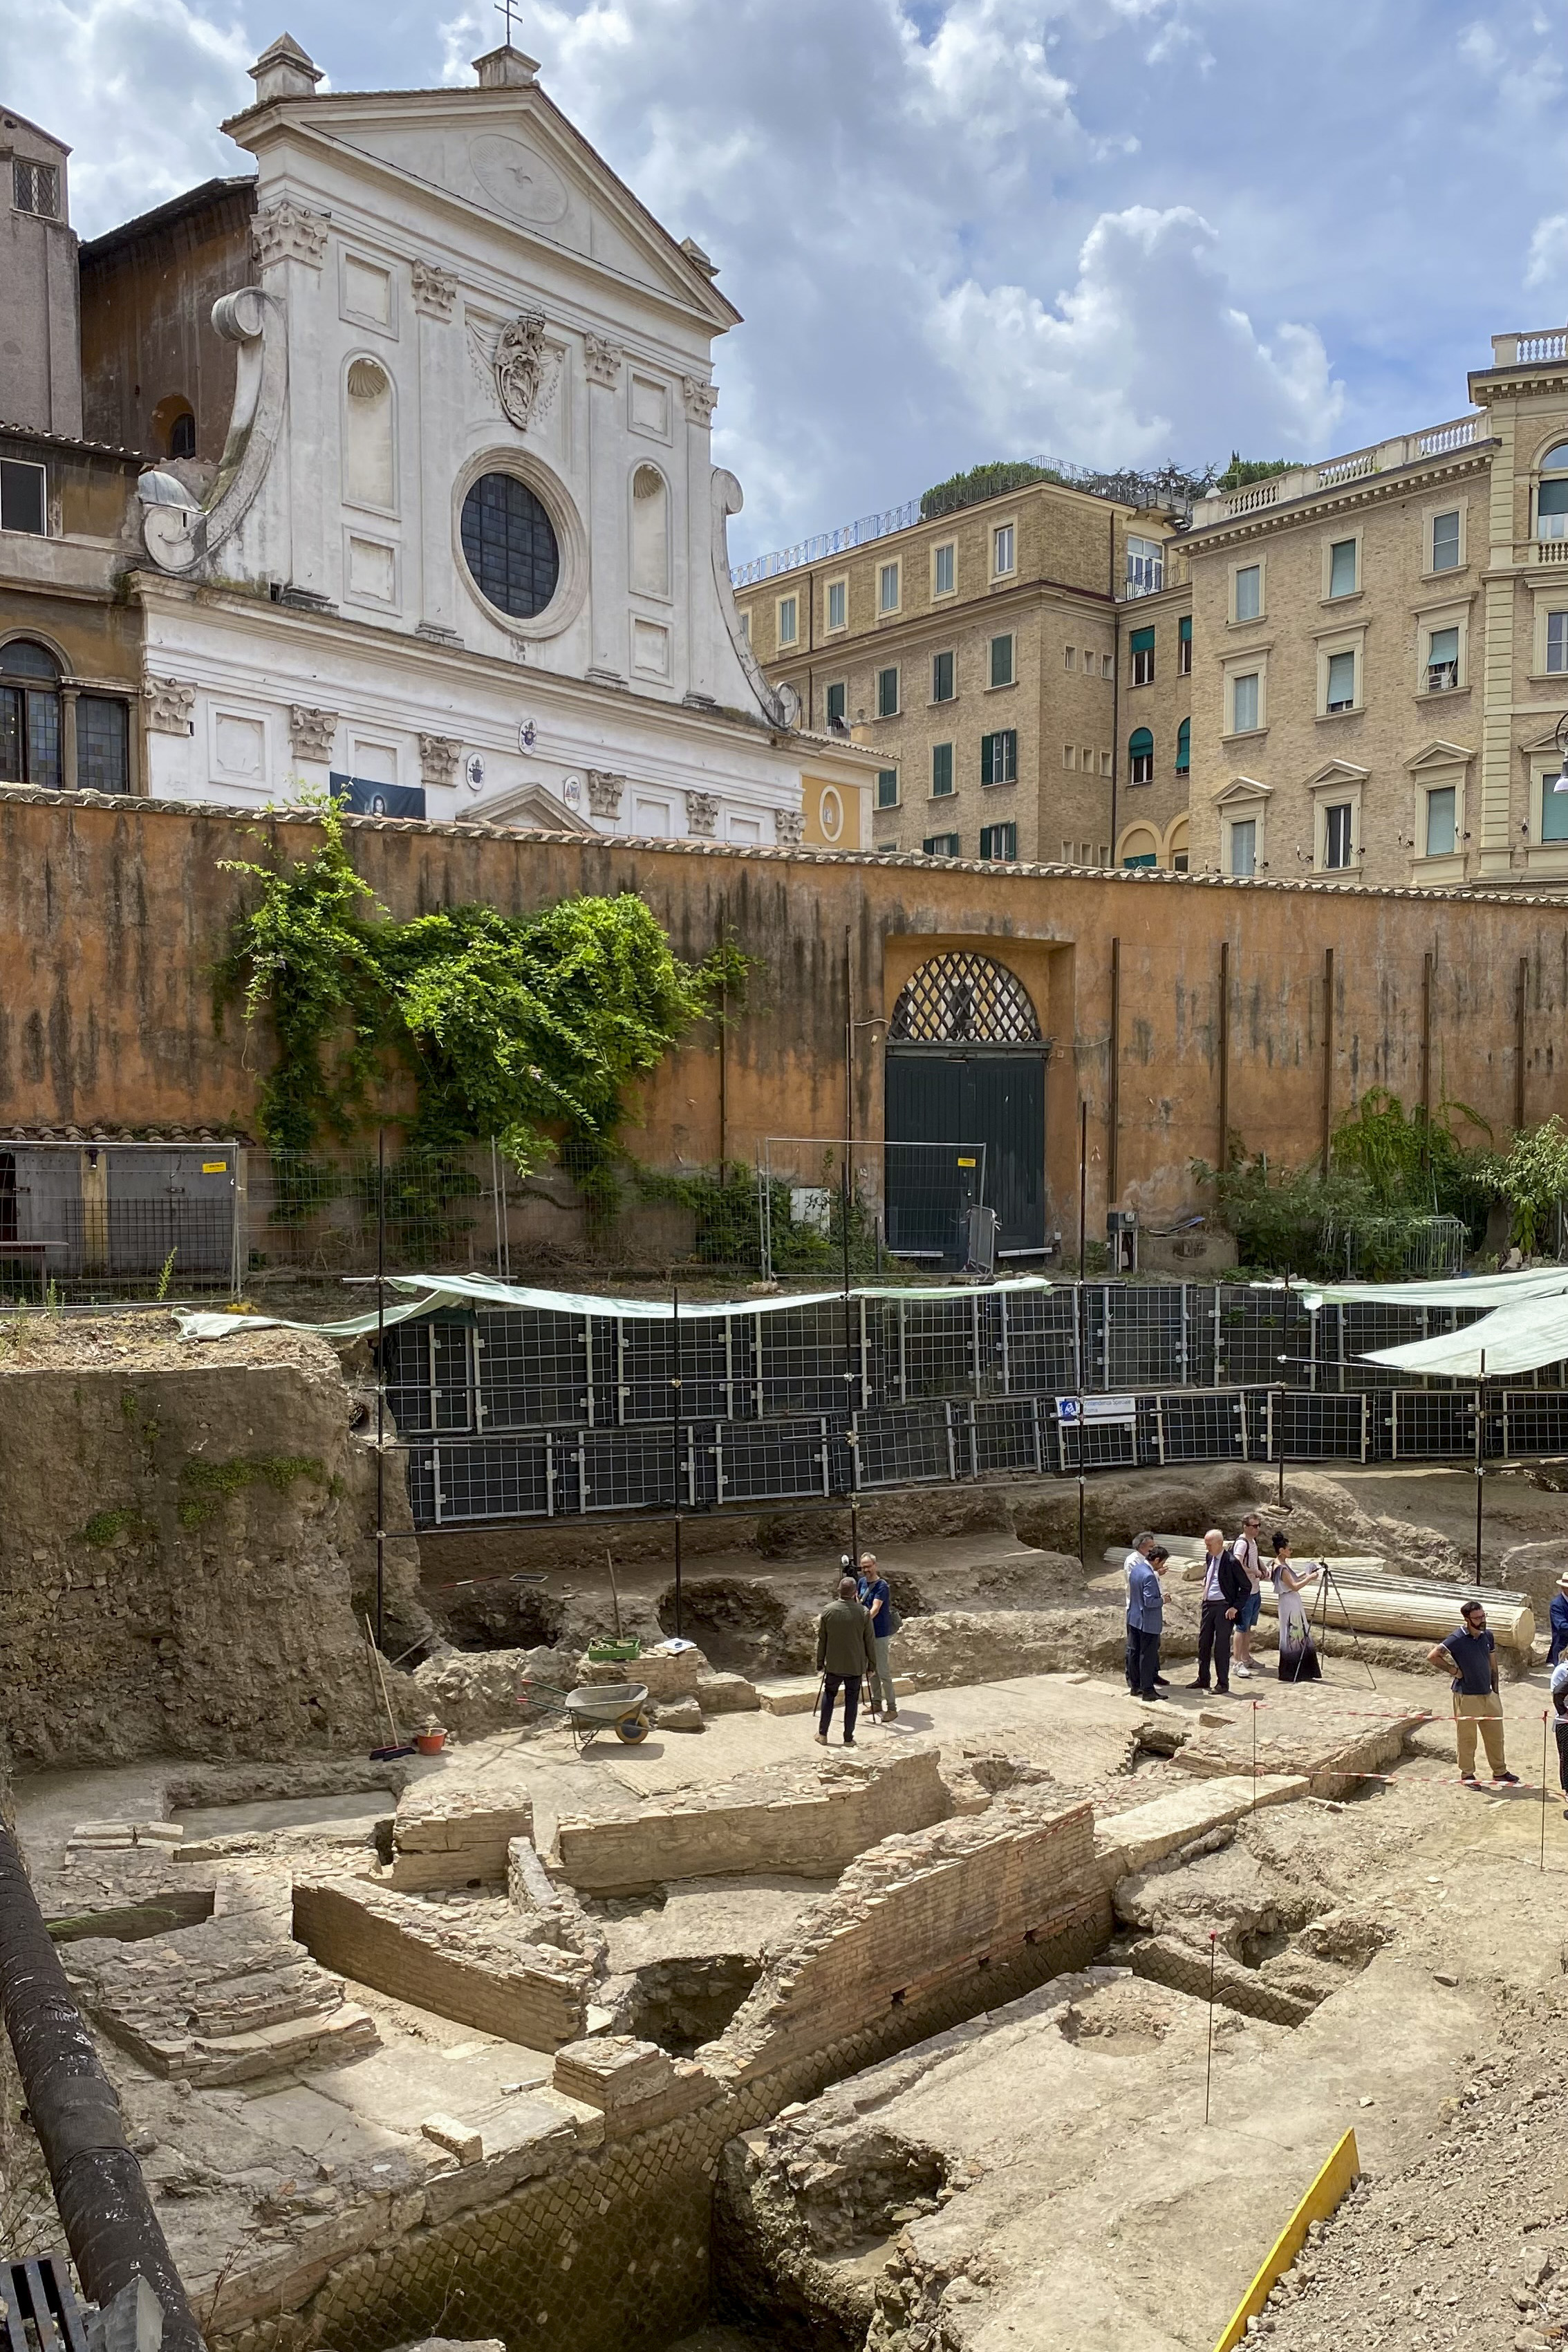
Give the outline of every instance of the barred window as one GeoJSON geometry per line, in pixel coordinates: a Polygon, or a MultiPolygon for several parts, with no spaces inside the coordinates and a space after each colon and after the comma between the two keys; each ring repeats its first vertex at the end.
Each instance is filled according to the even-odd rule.
{"type": "Polygon", "coordinates": [[[531,617],[542,611],[552,599],[559,581],[560,561],[556,536],[543,505],[525,484],[510,474],[491,473],[479,478],[464,500],[461,520],[461,540],[465,560],[479,591],[492,605],[516,617],[531,617]]]}

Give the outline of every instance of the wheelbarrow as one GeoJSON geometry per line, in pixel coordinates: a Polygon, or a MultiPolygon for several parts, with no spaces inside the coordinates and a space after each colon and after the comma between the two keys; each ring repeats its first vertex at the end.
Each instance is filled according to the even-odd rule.
{"type": "Polygon", "coordinates": [[[647,1711],[647,1685],[630,1682],[584,1686],[567,1693],[530,1680],[523,1685],[519,1702],[526,1716],[548,1715],[565,1717],[580,1755],[602,1731],[613,1728],[618,1739],[628,1744],[641,1743],[648,1734],[652,1724],[647,1711]]]}

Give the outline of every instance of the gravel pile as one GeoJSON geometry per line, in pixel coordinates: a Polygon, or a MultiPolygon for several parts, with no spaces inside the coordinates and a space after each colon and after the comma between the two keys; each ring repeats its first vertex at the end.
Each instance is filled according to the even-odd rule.
{"type": "Polygon", "coordinates": [[[163,1310],[84,1315],[28,1307],[0,1315],[0,1372],[114,1367],[127,1370],[189,1370],[208,1363],[230,1366],[279,1365],[337,1370],[337,1360],[330,1343],[310,1333],[275,1328],[243,1329],[212,1341],[183,1339],[174,1312],[163,1310]]]}
{"type": "Polygon", "coordinates": [[[1248,2341],[1267,2341],[1274,2352],[1331,2352],[1368,2344],[1399,2352],[1464,2343],[1479,2352],[1539,2352],[1568,2343],[1568,2150],[1562,2118],[1568,2021],[1537,2016],[1515,2023],[1552,2036],[1477,2062],[1460,2095],[1444,2104],[1444,2124],[1427,2153],[1396,2175],[1363,2180],[1328,2222],[1314,2225],[1300,2256],[1248,2331],[1248,2341]]]}

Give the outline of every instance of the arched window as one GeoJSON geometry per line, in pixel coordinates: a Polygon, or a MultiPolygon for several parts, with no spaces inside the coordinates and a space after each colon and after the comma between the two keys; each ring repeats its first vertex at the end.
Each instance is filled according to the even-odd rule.
{"type": "Polygon", "coordinates": [[[1154,770],[1154,738],[1148,728],[1139,728],[1133,731],[1129,740],[1129,782],[1134,785],[1152,783],[1154,770]]]}
{"type": "Polygon", "coordinates": [[[1568,442],[1563,442],[1545,452],[1538,467],[1540,478],[1536,496],[1536,536],[1541,541],[1568,538],[1568,442]]]}
{"type": "Polygon", "coordinates": [[[918,968],[900,992],[888,1032],[889,1043],[931,1043],[1034,1044],[1041,1042],[1039,1024],[1028,992],[1014,972],[984,955],[961,950],[938,956],[918,968]]]}
{"type": "Polygon", "coordinates": [[[663,477],[653,465],[640,464],[634,472],[632,486],[630,585],[635,593],[660,596],[669,593],[668,492],[663,477]]]}
{"type": "Polygon", "coordinates": [[[1176,775],[1184,776],[1190,773],[1190,719],[1184,718],[1180,722],[1177,732],[1175,770],[1176,775]]]}
{"type": "Polygon", "coordinates": [[[1124,836],[1121,848],[1121,863],[1123,867],[1139,868],[1153,868],[1159,865],[1159,840],[1152,829],[1146,825],[1136,825],[1130,828],[1124,836]]]}
{"type": "Polygon", "coordinates": [[[61,786],[61,706],[58,666],[45,647],[26,638],[16,638],[0,646],[0,782],[27,783],[57,790],[61,786]]]}
{"type": "Polygon", "coordinates": [[[193,459],[196,453],[196,435],[195,415],[189,409],[182,411],[174,420],[169,432],[168,456],[172,459],[193,459]]]}
{"type": "Polygon", "coordinates": [[[466,562],[478,588],[491,604],[514,617],[530,618],[543,611],[554,595],[560,573],[559,547],[544,505],[524,483],[510,474],[492,473],[481,477],[466,494],[461,515],[461,541],[466,562]]]}
{"type": "Polygon", "coordinates": [[[1179,874],[1189,871],[1189,831],[1187,819],[1180,816],[1170,828],[1167,848],[1170,869],[1179,874]]]}
{"type": "Polygon", "coordinates": [[[359,358],[351,362],[347,372],[344,429],[343,495],[351,502],[388,509],[395,506],[392,383],[384,370],[374,359],[359,358]]]}

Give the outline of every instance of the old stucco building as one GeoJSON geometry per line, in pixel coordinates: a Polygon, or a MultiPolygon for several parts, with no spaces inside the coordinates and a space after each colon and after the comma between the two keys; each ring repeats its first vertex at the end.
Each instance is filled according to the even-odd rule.
{"type": "MultiPolygon", "coordinates": [[[[6,496],[33,496],[26,552],[0,560],[0,677],[22,664],[20,750],[0,752],[0,782],[93,783],[253,808],[329,790],[353,809],[583,832],[856,847],[865,843],[874,758],[856,745],[803,733],[751,656],[731,597],[726,528],[742,493],[711,457],[712,343],[738,321],[706,255],[662,228],[540,89],[536,64],[508,44],[480,59],[468,89],[323,94],[311,59],[284,36],[255,65],[256,102],[226,126],[258,172],[213,183],[94,242],[81,259],[87,413],[128,449],[100,452],[97,505],[65,495],[89,458],[52,415],[26,417],[57,444],[5,473],[6,496]],[[32,701],[76,691],[85,668],[38,597],[89,593],[129,614],[141,719],[117,761],[80,769],[58,711],[58,754],[26,748],[32,701]]],[[[69,330],[56,336],[81,415],[74,242],[60,217],[23,223],[5,253],[36,343],[54,334],[58,246],[70,262],[69,330]]],[[[11,117],[16,183],[64,205],[64,150],[11,117]]]]}
{"type": "Polygon", "coordinates": [[[1568,793],[1551,789],[1563,766],[1556,731],[1568,708],[1568,333],[1555,331],[1494,337],[1492,365],[1469,375],[1473,414],[1314,466],[1298,467],[1198,505],[1187,539],[1194,654],[1191,830],[1194,870],[1416,887],[1560,887],[1568,872],[1568,793]]]}
{"type": "Polygon", "coordinates": [[[1164,849],[1168,826],[1186,807],[1176,776],[1174,724],[1156,781],[1140,750],[1133,789],[1121,716],[1128,667],[1118,656],[1119,617],[1126,603],[1161,590],[1171,513],[1061,481],[1037,481],[950,505],[940,491],[854,529],[865,542],[817,554],[815,542],[743,565],[737,576],[741,618],[770,680],[798,697],[806,726],[850,734],[876,752],[875,846],[882,851],[1087,866],[1110,864],[1124,806],[1153,816],[1164,849]]]}

